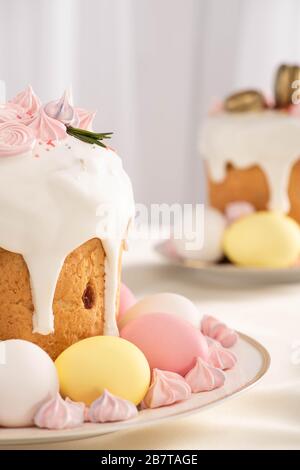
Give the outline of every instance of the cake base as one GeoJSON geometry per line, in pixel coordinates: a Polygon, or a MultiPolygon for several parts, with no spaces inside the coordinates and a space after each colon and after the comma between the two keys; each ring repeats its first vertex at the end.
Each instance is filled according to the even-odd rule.
{"type": "Polygon", "coordinates": [[[104,291],[105,275],[104,268],[105,254],[100,240],[95,238],[88,241],[69,254],[64,263],[56,288],[53,305],[55,330],[53,334],[43,335],[32,333],[32,318],[34,309],[32,301],[29,274],[26,264],[21,255],[0,249],[0,340],[15,339],[21,339],[31,341],[42,348],[55,360],[60,353],[72,344],[88,337],[103,334],[104,318],[104,291]]]}
{"type": "MultiPolygon", "coordinates": [[[[258,210],[268,210],[269,192],[268,181],[263,171],[259,166],[255,166],[245,169],[239,169],[228,163],[226,177],[222,182],[218,183],[214,182],[208,174],[208,194],[210,205],[223,212],[224,212],[226,205],[231,202],[242,201],[246,201],[250,203],[258,210]]],[[[300,159],[294,165],[291,172],[288,191],[290,202],[290,210],[289,215],[295,219],[300,224],[300,159]]]]}

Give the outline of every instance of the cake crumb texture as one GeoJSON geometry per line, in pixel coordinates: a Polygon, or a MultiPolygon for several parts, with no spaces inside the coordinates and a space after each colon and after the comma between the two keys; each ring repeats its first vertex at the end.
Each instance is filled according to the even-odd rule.
{"type": "MultiPolygon", "coordinates": [[[[267,177],[262,169],[258,165],[250,167],[246,169],[239,169],[228,163],[227,168],[226,177],[222,182],[218,183],[215,182],[208,176],[208,189],[210,204],[217,209],[224,212],[226,205],[231,202],[240,201],[246,201],[252,204],[258,210],[268,210],[267,207],[270,195],[267,177]]],[[[300,194],[299,190],[300,184],[300,159],[292,166],[289,182],[288,192],[290,203],[290,210],[289,215],[300,224],[300,194]]]]}
{"type": "Polygon", "coordinates": [[[48,335],[32,334],[32,327],[33,305],[31,293],[29,274],[25,261],[20,254],[13,253],[0,248],[0,340],[13,339],[21,339],[30,341],[40,346],[54,359],[64,350],[72,344],[87,337],[103,334],[104,314],[104,268],[105,254],[100,240],[95,238],[83,244],[68,255],[65,261],[57,283],[53,305],[55,329],[54,333],[48,335]]]}

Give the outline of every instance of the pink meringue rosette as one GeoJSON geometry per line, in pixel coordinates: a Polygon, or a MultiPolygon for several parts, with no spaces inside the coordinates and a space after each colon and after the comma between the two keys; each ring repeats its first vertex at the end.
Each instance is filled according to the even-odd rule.
{"type": "Polygon", "coordinates": [[[176,373],[162,370],[154,368],[152,372],[152,379],[150,387],[141,405],[142,408],[156,408],[173,404],[190,398],[191,394],[191,389],[189,385],[182,376],[176,373]]]}
{"type": "Polygon", "coordinates": [[[195,366],[189,371],[185,377],[186,382],[188,383],[193,393],[211,391],[224,385],[225,379],[225,375],[221,370],[214,367],[208,364],[200,357],[198,357],[195,366]]]}
{"type": "Polygon", "coordinates": [[[40,100],[34,92],[31,86],[29,85],[26,89],[17,94],[11,101],[11,103],[15,104],[21,107],[24,111],[26,113],[30,115],[34,115],[39,109],[41,105],[41,101],[40,100]]]}
{"type": "Polygon", "coordinates": [[[128,420],[135,417],[138,413],[136,406],[131,402],[122,398],[115,396],[105,389],[102,395],[98,399],[93,402],[88,410],[87,415],[87,420],[93,423],[101,423],[121,421],[128,420]]]}
{"type": "Polygon", "coordinates": [[[37,427],[56,430],[72,428],[81,426],[84,422],[85,405],[82,403],[76,403],[69,400],[63,400],[61,396],[58,393],[56,396],[41,406],[34,418],[34,423],[37,427]]]}
{"type": "Polygon", "coordinates": [[[238,334],[233,330],[229,328],[223,323],[222,323],[214,317],[205,315],[202,320],[201,325],[201,330],[204,335],[214,339],[221,343],[222,346],[228,348],[233,346],[237,342],[238,338],[238,334]]]}
{"type": "Polygon", "coordinates": [[[22,123],[11,121],[0,124],[0,156],[13,156],[25,153],[31,149],[32,149],[35,143],[35,136],[31,129],[30,129],[22,123]]]}
{"type": "Polygon", "coordinates": [[[224,370],[232,369],[237,362],[237,358],[235,354],[231,351],[227,349],[223,348],[219,342],[210,338],[207,338],[208,342],[209,352],[208,363],[212,366],[219,369],[224,370]]]}
{"type": "Polygon", "coordinates": [[[38,140],[45,142],[52,141],[61,140],[67,137],[66,126],[58,120],[52,118],[45,112],[42,107],[39,112],[28,126],[32,130],[38,140]]]}

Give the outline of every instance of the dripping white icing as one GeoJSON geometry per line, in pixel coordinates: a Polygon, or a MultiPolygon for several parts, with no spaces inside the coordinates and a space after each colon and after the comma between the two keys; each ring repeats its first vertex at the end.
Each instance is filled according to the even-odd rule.
{"type": "Polygon", "coordinates": [[[270,198],[267,207],[271,210],[289,211],[290,205],[288,194],[288,187],[291,170],[294,164],[300,158],[300,119],[283,112],[273,111],[266,111],[258,113],[221,113],[208,118],[202,131],[200,143],[200,150],[207,162],[211,178],[216,182],[221,182],[226,176],[226,163],[232,163],[236,168],[244,169],[258,164],[266,176],[269,184],[270,198]]]}
{"type": "Polygon", "coordinates": [[[52,145],[38,143],[33,150],[22,155],[0,158],[0,247],[10,251],[22,254],[29,270],[34,307],[33,331],[42,334],[50,334],[53,330],[54,322],[52,306],[57,281],[66,256],[83,243],[93,238],[99,238],[102,242],[105,253],[105,314],[104,333],[111,335],[118,334],[115,316],[118,275],[119,254],[123,238],[125,237],[129,221],[134,215],[134,203],[131,183],[123,169],[121,160],[113,151],[84,143],[71,136],[52,145]],[[107,233],[107,212],[116,223],[112,226],[113,232],[107,233]]]}

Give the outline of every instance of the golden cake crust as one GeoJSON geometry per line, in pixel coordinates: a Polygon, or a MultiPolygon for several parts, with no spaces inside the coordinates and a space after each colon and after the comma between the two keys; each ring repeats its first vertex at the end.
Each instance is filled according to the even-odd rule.
{"type": "Polygon", "coordinates": [[[53,334],[43,335],[32,333],[32,323],[33,307],[28,269],[21,255],[0,249],[0,340],[13,339],[23,339],[35,343],[41,347],[54,359],[65,349],[72,344],[87,337],[103,334],[104,304],[104,284],[105,280],[104,271],[105,254],[100,240],[95,238],[88,241],[69,254],[65,260],[56,288],[53,305],[55,330],[53,334]]]}
{"type": "MultiPolygon", "coordinates": [[[[266,210],[269,198],[269,189],[267,179],[262,169],[258,165],[245,169],[239,169],[228,163],[226,177],[221,183],[216,183],[208,176],[208,192],[210,204],[214,207],[223,212],[228,203],[236,201],[249,201],[258,210],[266,210]]],[[[295,219],[300,224],[300,159],[294,165],[291,172],[288,191],[290,202],[290,211],[289,215],[295,219]]]]}

